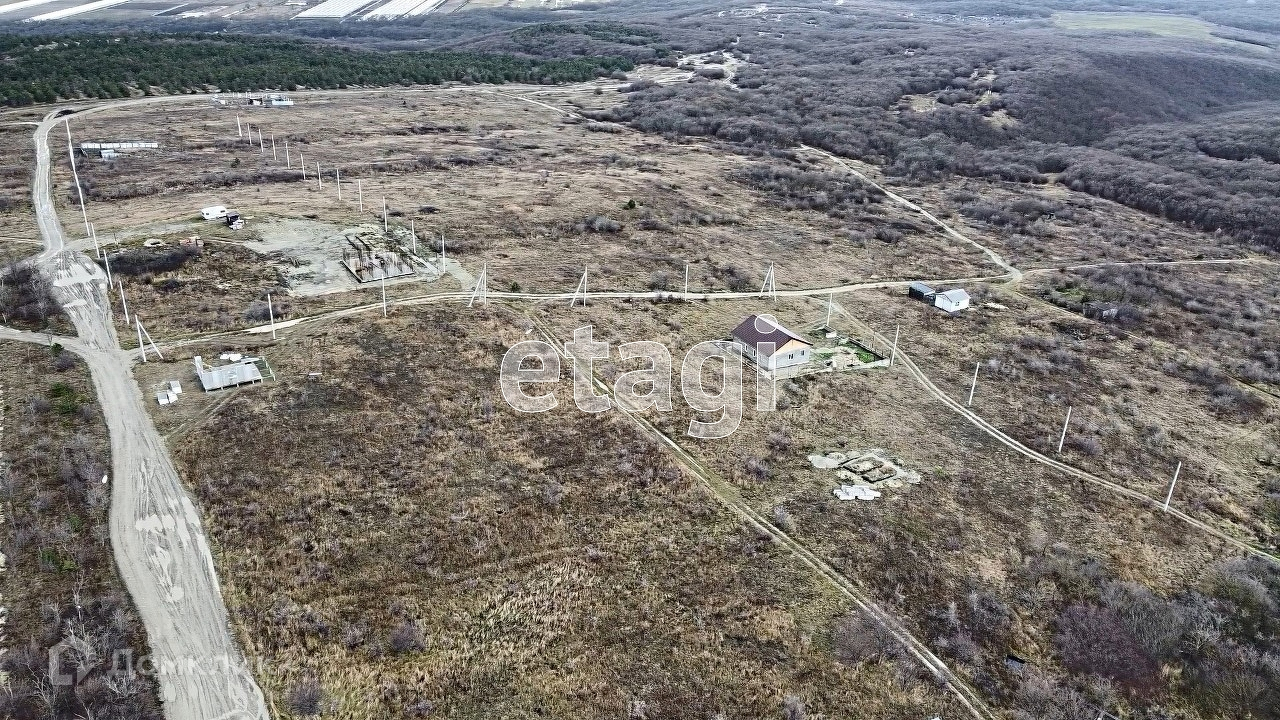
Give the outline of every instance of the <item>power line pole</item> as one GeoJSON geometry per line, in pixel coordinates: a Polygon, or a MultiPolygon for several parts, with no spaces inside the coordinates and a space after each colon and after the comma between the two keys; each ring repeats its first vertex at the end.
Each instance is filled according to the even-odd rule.
{"type": "Polygon", "coordinates": [[[478,277],[470,299],[468,303],[469,308],[473,306],[474,302],[478,299],[483,304],[487,304],[487,261],[483,266],[480,274],[478,277]]]}
{"type": "Polygon", "coordinates": [[[587,287],[588,269],[584,265],[584,273],[571,299],[570,308],[575,305],[580,294],[581,295],[583,306],[587,307],[587,287]]]}
{"type": "Polygon", "coordinates": [[[70,164],[73,171],[73,177],[79,197],[83,220],[87,236],[91,232],[89,222],[87,219],[87,210],[85,203],[82,187],[79,180],[74,155],[74,147],[69,127],[69,120],[65,120],[64,125],[66,129],[70,164]]]}
{"type": "Polygon", "coordinates": [[[776,303],[776,289],[774,269],[774,264],[771,262],[765,277],[759,296],[763,297],[766,291],[770,296],[776,303]]]}
{"type": "Polygon", "coordinates": [[[126,298],[123,286],[122,280],[118,280],[119,291],[122,304],[124,319],[126,326],[130,322],[126,298]]]}
{"type": "Polygon", "coordinates": [[[1064,424],[1057,449],[1057,453],[1061,454],[1070,422],[1073,408],[1069,407],[1064,424]]]}
{"type": "Polygon", "coordinates": [[[1173,491],[1179,476],[1182,463],[1183,462],[1179,461],[1169,488],[1163,508],[1166,512],[1168,511],[1173,491]]]}
{"type": "Polygon", "coordinates": [[[895,332],[894,341],[891,349],[890,366],[891,368],[894,364],[896,359],[896,351],[898,343],[900,330],[900,324],[895,324],[895,332]]]}
{"type": "Polygon", "coordinates": [[[267,292],[267,301],[272,339],[276,339],[276,332],[274,320],[274,313],[273,311],[271,294],[267,292]]]}
{"type": "Polygon", "coordinates": [[[276,143],[274,137],[274,132],[271,137],[272,141],[271,145],[273,153],[273,161],[277,161],[278,157],[276,149],[276,143]]]}
{"type": "Polygon", "coordinates": [[[978,372],[981,364],[980,362],[975,365],[975,370],[971,387],[971,391],[968,399],[967,406],[971,408],[974,395],[976,389],[976,383],[978,376],[978,372]]]}

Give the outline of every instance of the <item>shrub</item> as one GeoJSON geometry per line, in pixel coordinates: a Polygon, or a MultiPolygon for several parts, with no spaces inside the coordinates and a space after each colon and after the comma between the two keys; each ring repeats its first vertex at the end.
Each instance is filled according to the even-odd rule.
{"type": "Polygon", "coordinates": [[[395,654],[404,654],[412,652],[420,652],[425,649],[425,640],[416,622],[410,620],[399,624],[390,631],[388,639],[388,645],[395,654]]]}
{"type": "Polygon", "coordinates": [[[841,618],[835,623],[832,636],[832,645],[833,653],[838,661],[846,665],[855,665],[859,663],[887,658],[896,642],[886,629],[873,619],[859,614],[853,614],[841,618]]]}
{"type": "Polygon", "coordinates": [[[1110,679],[1140,695],[1148,694],[1155,689],[1158,679],[1158,667],[1155,661],[1139,644],[1120,617],[1113,611],[1095,606],[1082,604],[1069,607],[1058,619],[1054,641],[1064,666],[1075,672],[1091,674],[1110,679]]]}
{"type": "Polygon", "coordinates": [[[294,685],[287,694],[286,701],[292,711],[298,715],[307,716],[319,715],[322,709],[323,699],[322,689],[318,681],[314,678],[307,678],[294,685]]]}

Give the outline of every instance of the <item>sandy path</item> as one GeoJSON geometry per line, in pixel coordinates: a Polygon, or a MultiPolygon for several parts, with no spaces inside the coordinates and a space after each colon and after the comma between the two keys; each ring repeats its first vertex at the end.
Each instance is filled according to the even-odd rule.
{"type": "MultiPolygon", "coordinates": [[[[129,358],[120,349],[112,326],[103,271],[85,255],[65,250],[64,232],[54,209],[50,185],[50,130],[61,130],[61,122],[51,113],[35,132],[37,164],[33,186],[33,202],[45,249],[37,261],[54,280],[55,290],[76,327],[79,338],[59,340],[88,363],[108,428],[112,454],[112,492],[109,527],[117,567],[147,630],[150,646],[149,661],[142,665],[157,672],[166,717],[175,720],[253,720],[269,718],[264,699],[231,635],[228,616],[199,514],[184,489],[163,442],[143,405],[144,399],[132,375],[129,358]]],[[[45,343],[47,337],[5,330],[2,336],[45,343]]],[[[148,654],[143,648],[135,648],[135,659],[148,654]]]]}

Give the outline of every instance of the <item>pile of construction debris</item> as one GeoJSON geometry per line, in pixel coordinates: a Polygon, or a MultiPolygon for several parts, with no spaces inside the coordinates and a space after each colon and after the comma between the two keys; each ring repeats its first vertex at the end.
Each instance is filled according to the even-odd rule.
{"type": "Polygon", "coordinates": [[[841,483],[832,493],[840,500],[858,500],[869,501],[881,497],[884,490],[901,488],[908,484],[917,484],[921,482],[920,474],[902,468],[900,460],[890,456],[883,449],[872,449],[857,455],[851,455],[838,451],[809,455],[808,458],[813,466],[820,469],[834,470],[841,483]]]}

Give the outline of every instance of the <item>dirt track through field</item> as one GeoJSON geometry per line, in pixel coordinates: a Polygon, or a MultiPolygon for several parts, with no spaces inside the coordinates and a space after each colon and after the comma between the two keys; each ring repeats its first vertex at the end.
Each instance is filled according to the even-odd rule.
{"type": "MultiPolygon", "coordinates": [[[[147,630],[150,647],[130,649],[157,673],[165,715],[172,720],[264,720],[269,718],[264,698],[231,635],[227,612],[199,513],[189,498],[173,466],[166,447],[144,407],[141,392],[132,375],[129,357],[120,350],[110,315],[106,279],[100,268],[84,255],[64,250],[64,232],[55,211],[50,185],[51,171],[50,130],[60,129],[61,122],[52,112],[36,130],[37,165],[33,187],[33,202],[45,248],[37,263],[53,278],[55,290],[77,329],[78,339],[58,339],[68,349],[80,355],[89,366],[111,439],[112,464],[109,530],[117,567],[147,630]]],[[[45,336],[5,331],[3,337],[45,343],[45,336]]]]}

